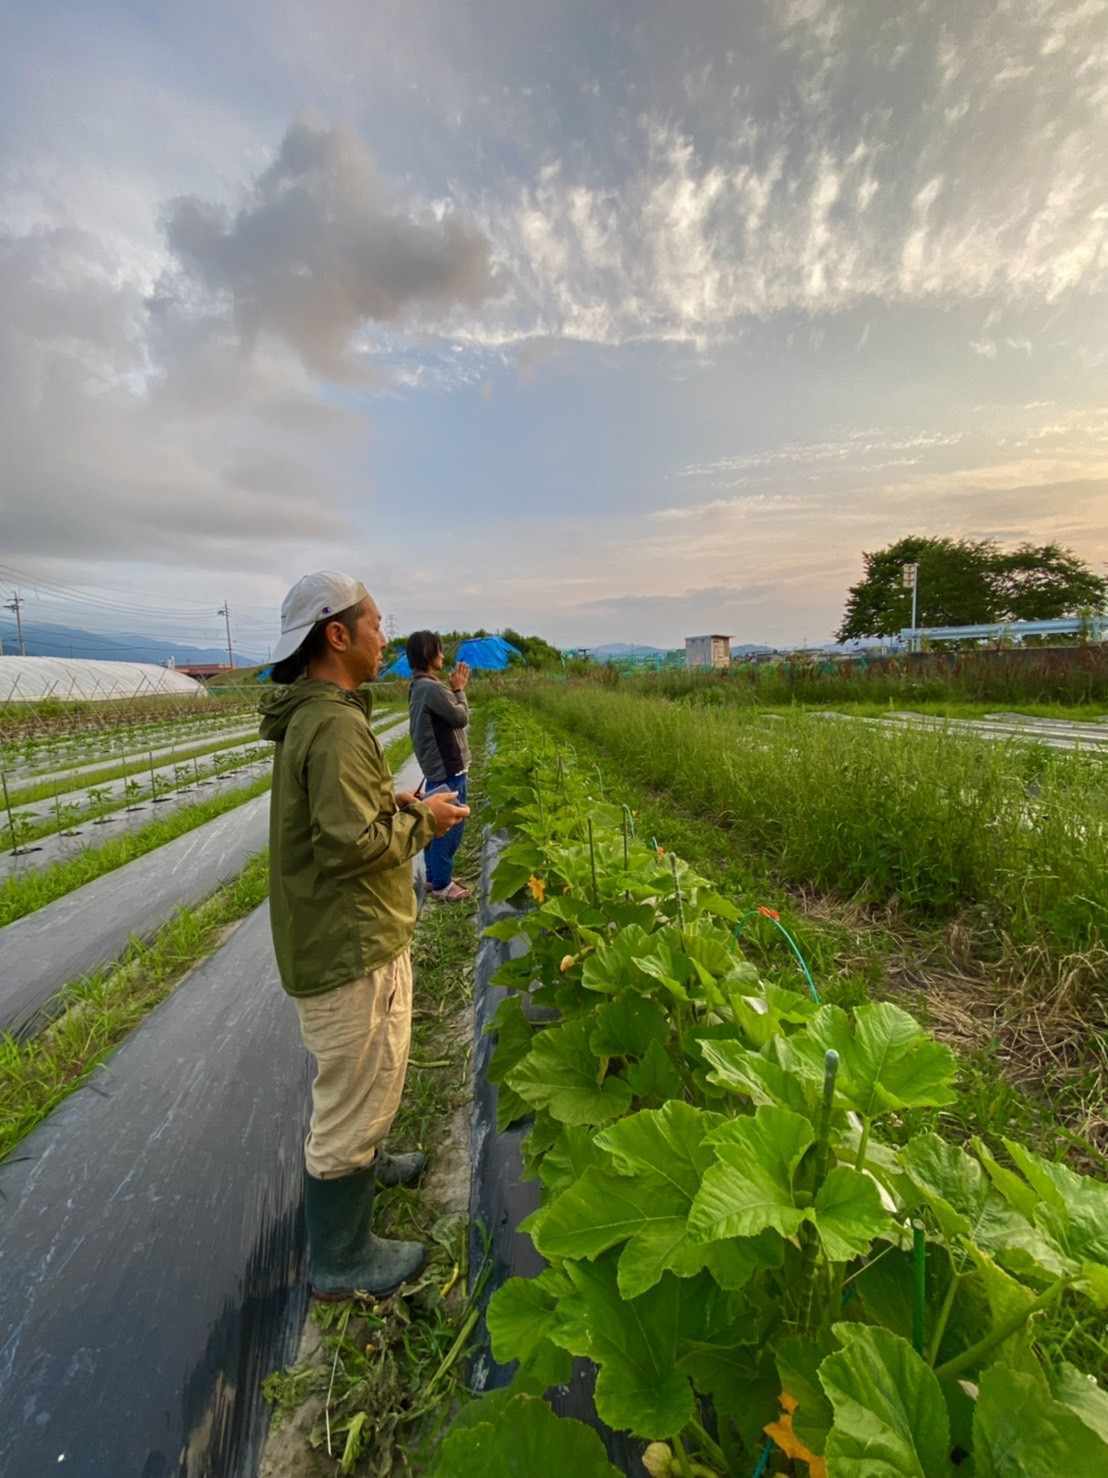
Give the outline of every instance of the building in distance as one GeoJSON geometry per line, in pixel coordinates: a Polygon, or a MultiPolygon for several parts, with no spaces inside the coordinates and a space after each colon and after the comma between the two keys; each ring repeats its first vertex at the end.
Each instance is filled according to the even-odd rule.
{"type": "Polygon", "coordinates": [[[730,666],[731,658],[731,635],[712,634],[685,638],[686,667],[691,669],[696,668],[726,668],[730,666]]]}

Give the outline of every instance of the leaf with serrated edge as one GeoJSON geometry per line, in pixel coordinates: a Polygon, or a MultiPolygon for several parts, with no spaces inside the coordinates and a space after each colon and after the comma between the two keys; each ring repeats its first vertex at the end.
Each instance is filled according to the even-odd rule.
{"type": "Polygon", "coordinates": [[[794,1203],[794,1178],[797,1167],[815,1137],[810,1122],[786,1109],[760,1106],[753,1117],[730,1121],[712,1136],[719,1162],[706,1172],[689,1217],[690,1232],[696,1241],[711,1241],[733,1236],[752,1236],[769,1228],[788,1238],[794,1236],[809,1214],[794,1203]]]}
{"type": "Polygon", "coordinates": [[[740,1288],[767,1258],[766,1248],[727,1244],[709,1247],[689,1242],[687,1218],[705,1166],[713,1161],[713,1153],[702,1144],[705,1136],[722,1122],[721,1117],[673,1100],[661,1110],[645,1110],[596,1135],[594,1146],[608,1155],[617,1173],[594,1165],[546,1208],[534,1240],[542,1256],[590,1258],[626,1241],[619,1263],[619,1286],[622,1297],[632,1299],[656,1284],[667,1269],[687,1278],[708,1266],[728,1288],[740,1288]]]}
{"type": "MultiPolygon", "coordinates": [[[[474,1421],[460,1430],[448,1432],[436,1453],[433,1470],[436,1478],[533,1478],[542,1473],[570,1474],[574,1478],[620,1478],[620,1470],[608,1462],[600,1436],[591,1428],[574,1419],[557,1416],[539,1397],[518,1393],[489,1412],[488,1421],[474,1421]]],[[[473,1404],[479,1408],[503,1392],[473,1404]]]]}
{"type": "Polygon", "coordinates": [[[957,1101],[952,1084],[957,1064],[952,1052],[929,1037],[910,1014],[887,1002],[861,1006],[851,1017],[838,1006],[823,1006],[802,1031],[779,1041],[783,1064],[822,1082],[826,1052],[833,1049],[840,1055],[835,1094],[839,1106],[853,1109],[870,1119],[889,1111],[922,1106],[941,1106],[957,1101]]]}
{"type": "Polygon", "coordinates": [[[775,1061],[734,1041],[700,1040],[699,1048],[711,1070],[708,1074],[709,1081],[729,1091],[751,1099],[755,1105],[786,1106],[801,1114],[808,1114],[809,1104],[802,1080],[787,1072],[775,1061]]]}
{"type": "Polygon", "coordinates": [[[507,1280],[491,1297],[487,1311],[486,1322],[495,1359],[503,1365],[515,1360],[526,1362],[541,1342],[547,1338],[556,1321],[556,1300],[539,1280],[515,1277],[507,1280]]]}
{"type": "Polygon", "coordinates": [[[574,1284],[574,1294],[562,1298],[559,1309],[561,1324],[556,1339],[574,1354],[589,1356],[599,1367],[595,1393],[596,1412],[611,1426],[648,1439],[665,1439],[681,1431],[695,1415],[693,1395],[687,1376],[677,1369],[682,1283],[668,1274],[657,1286],[629,1303],[620,1298],[612,1255],[593,1263],[568,1263],[565,1271],[574,1284]]]}
{"type": "Polygon", "coordinates": [[[981,1375],[973,1423],[974,1469],[977,1478],[1074,1478],[1098,1475],[1108,1472],[1108,1445],[1065,1404],[1052,1398],[1035,1377],[998,1365],[981,1375]]]}
{"type": "Polygon", "coordinates": [[[531,1050],[508,1075],[508,1086],[529,1104],[547,1109],[558,1122],[573,1124],[601,1124],[618,1117],[629,1108],[632,1093],[626,1082],[617,1077],[597,1082],[597,1060],[589,1050],[590,1023],[583,1019],[539,1032],[531,1050]]]}
{"type": "Polygon", "coordinates": [[[654,1043],[664,1042],[668,1034],[668,1025],[664,1013],[650,1001],[632,995],[606,1003],[596,1010],[590,1041],[590,1048],[596,1056],[630,1056],[641,1058],[654,1043]]]}
{"type": "Polygon", "coordinates": [[[829,1473],[836,1478],[941,1478],[951,1473],[949,1421],[943,1395],[934,1373],[907,1341],[886,1330],[870,1326],[839,1323],[833,1331],[845,1348],[825,1358],[819,1369],[820,1381],[834,1409],[834,1423],[825,1445],[829,1473]]]}
{"type": "Polygon", "coordinates": [[[827,1258],[831,1261],[845,1261],[868,1252],[872,1240],[891,1231],[891,1219],[882,1206],[877,1185],[871,1178],[850,1168],[837,1166],[828,1173],[814,1203],[812,1216],[827,1258]]]}
{"type": "Polygon", "coordinates": [[[1103,1390],[1093,1376],[1084,1373],[1065,1361],[1053,1377],[1053,1387],[1055,1398],[1075,1413],[1104,1443],[1108,1444],[1108,1393],[1103,1390]]]}

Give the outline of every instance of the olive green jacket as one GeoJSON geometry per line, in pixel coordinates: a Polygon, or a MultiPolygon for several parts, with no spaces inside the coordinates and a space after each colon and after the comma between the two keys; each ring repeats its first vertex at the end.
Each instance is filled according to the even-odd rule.
{"type": "Polygon", "coordinates": [[[282,984],[291,996],[315,995],[347,983],[393,960],[410,944],[417,910],[409,861],[433,838],[432,814],[421,802],[401,811],[396,805],[392,777],[381,746],[370,727],[370,695],[345,691],[332,683],[301,678],[289,686],[272,691],[262,701],[261,737],[276,741],[270,814],[270,911],[274,947],[282,984]]]}

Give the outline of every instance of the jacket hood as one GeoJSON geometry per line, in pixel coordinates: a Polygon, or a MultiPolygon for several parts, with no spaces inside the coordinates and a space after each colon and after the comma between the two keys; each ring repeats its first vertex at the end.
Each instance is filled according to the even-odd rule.
{"type": "Polygon", "coordinates": [[[330,682],[301,677],[286,687],[277,686],[263,696],[260,705],[261,715],[260,738],[280,742],[284,737],[293,714],[300,708],[309,703],[354,703],[369,716],[372,696],[367,692],[349,692],[330,682]]]}

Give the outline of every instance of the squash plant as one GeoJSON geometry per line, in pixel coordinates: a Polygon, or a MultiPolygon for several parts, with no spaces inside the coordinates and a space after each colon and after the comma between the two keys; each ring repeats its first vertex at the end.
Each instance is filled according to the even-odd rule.
{"type": "Polygon", "coordinates": [[[1108,1472],[1108,1393],[1069,1364],[1050,1364],[1036,1345],[1036,1316],[1067,1291],[1108,1312],[1108,1186],[1005,1140],[1009,1163],[947,1141],[931,1127],[904,1138],[905,1115],[918,1120],[954,1101],[955,1058],[891,1002],[844,1010],[757,974],[733,936],[741,912],[684,863],[633,837],[620,809],[592,799],[576,768],[551,750],[528,750],[508,717],[488,786],[497,824],[513,834],[493,877],[493,899],[530,898],[534,906],[486,931],[502,939],[524,934],[529,949],[493,977],[510,990],[493,1021],[499,1128],[529,1116],[526,1163],[543,1187],[542,1205],[523,1225],[548,1267],[535,1279],[511,1279],[493,1295],[486,1318],[496,1360],[519,1363],[512,1387],[469,1406],[441,1448],[437,1472],[520,1472],[512,1456],[531,1441],[542,1445],[542,1471],[612,1472],[596,1434],[542,1407],[541,1393],[566,1379],[574,1355],[596,1363],[595,1407],[605,1423],[648,1441],[645,1471],[694,1478],[784,1470],[843,1478],[1093,1474],[1108,1472]],[[556,1009],[552,1024],[534,1024],[532,1005],[556,1009]]]}

